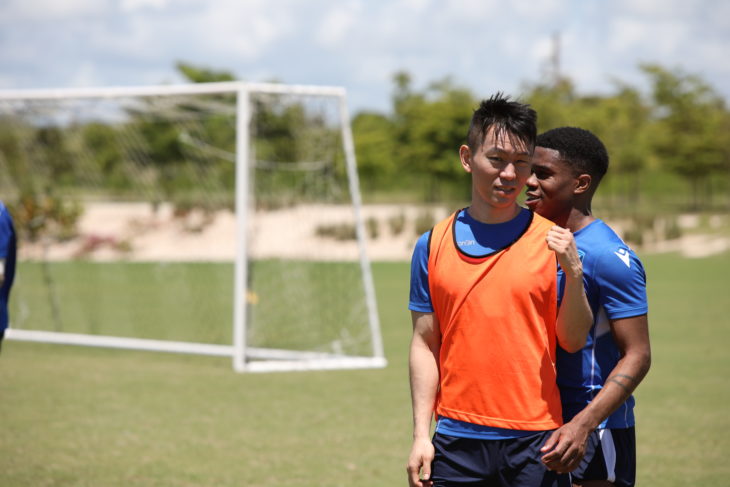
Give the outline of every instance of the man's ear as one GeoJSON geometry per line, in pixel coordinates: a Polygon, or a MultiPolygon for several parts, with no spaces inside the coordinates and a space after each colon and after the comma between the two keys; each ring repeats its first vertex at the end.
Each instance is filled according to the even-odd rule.
{"type": "Polygon", "coordinates": [[[574,189],[574,194],[581,194],[586,193],[590,189],[591,185],[592,179],[591,175],[587,174],[581,174],[576,177],[576,185],[574,189]]]}
{"type": "Polygon", "coordinates": [[[465,144],[460,146],[459,151],[460,160],[462,165],[466,172],[471,173],[471,167],[472,157],[470,148],[465,144]]]}

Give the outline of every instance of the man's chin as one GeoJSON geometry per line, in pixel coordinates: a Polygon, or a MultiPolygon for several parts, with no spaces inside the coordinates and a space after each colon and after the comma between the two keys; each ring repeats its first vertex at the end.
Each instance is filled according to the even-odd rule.
{"type": "Polygon", "coordinates": [[[525,204],[530,210],[535,211],[540,201],[539,199],[536,199],[532,200],[527,200],[526,199],[525,204]]]}

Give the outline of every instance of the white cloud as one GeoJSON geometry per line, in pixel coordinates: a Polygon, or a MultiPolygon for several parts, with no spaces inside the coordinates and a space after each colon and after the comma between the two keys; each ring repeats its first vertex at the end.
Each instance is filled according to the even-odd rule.
{"type": "Polygon", "coordinates": [[[634,18],[622,17],[612,22],[610,26],[608,44],[611,50],[617,53],[624,53],[643,54],[649,52],[653,55],[663,58],[676,54],[677,50],[690,39],[689,25],[676,21],[662,21],[650,24],[634,18]]]}
{"type": "Polygon", "coordinates": [[[121,0],[120,9],[124,12],[132,12],[138,10],[149,8],[157,10],[161,10],[168,6],[168,0],[121,0]]]}
{"type": "Polygon", "coordinates": [[[342,85],[351,90],[351,99],[368,100],[373,107],[387,105],[394,72],[402,69],[410,72],[417,88],[450,75],[456,84],[471,87],[479,96],[498,88],[515,94],[521,82],[539,80],[552,51],[552,33],[560,32],[562,72],[574,80],[579,91],[588,92],[610,88],[610,76],[630,81],[642,77],[636,65],[643,60],[702,74],[730,98],[730,64],[723,62],[730,38],[730,2],[719,0],[617,0],[613,2],[587,2],[583,0],[505,1],[493,0],[308,0],[65,0],[0,0],[0,62],[3,86],[38,87],[68,84],[136,84],[147,81],[160,82],[174,74],[174,62],[185,61],[215,69],[231,71],[243,79],[342,85]]]}
{"type": "Polygon", "coordinates": [[[202,47],[220,55],[237,56],[248,59],[259,59],[272,44],[292,30],[294,26],[293,9],[264,0],[255,0],[244,2],[227,0],[212,3],[213,7],[208,9],[197,19],[189,19],[192,23],[190,33],[193,37],[193,41],[202,47]]]}
{"type": "Polygon", "coordinates": [[[632,16],[644,17],[644,20],[654,20],[672,18],[691,18],[699,12],[717,2],[714,0],[695,0],[691,1],[681,0],[617,0],[614,9],[621,12],[625,15],[632,16]]]}
{"type": "Polygon", "coordinates": [[[5,0],[0,8],[3,16],[8,21],[36,21],[66,19],[80,16],[101,15],[110,10],[110,5],[108,0],[65,0],[61,1],[55,0],[5,0]]]}
{"type": "Polygon", "coordinates": [[[318,27],[315,35],[317,42],[325,47],[334,48],[341,44],[349,32],[353,30],[362,14],[362,5],[358,2],[348,2],[337,6],[325,14],[318,27]]]}

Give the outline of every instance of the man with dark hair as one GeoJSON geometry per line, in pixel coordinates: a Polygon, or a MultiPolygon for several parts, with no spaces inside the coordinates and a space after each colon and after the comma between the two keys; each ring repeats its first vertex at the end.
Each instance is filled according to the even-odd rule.
{"type": "MultiPolygon", "coordinates": [[[[573,231],[583,264],[583,276],[586,292],[595,320],[583,349],[574,353],[559,348],[557,358],[558,379],[561,395],[565,425],[556,431],[545,444],[543,461],[549,468],[562,472],[571,471],[575,485],[606,486],[633,486],[635,481],[635,437],[632,393],[650,369],[650,349],[644,269],[639,259],[611,228],[592,214],[591,201],[601,179],[607,171],[609,158],[603,143],[592,132],[572,127],[561,127],[538,135],[533,160],[533,174],[527,181],[526,204],[537,213],[573,231]]],[[[564,278],[561,270],[559,280],[564,278]]]]}
{"type": "Polygon", "coordinates": [[[572,233],[520,206],[515,202],[531,171],[531,160],[536,132],[536,113],[528,106],[498,94],[482,102],[473,115],[465,145],[458,150],[462,166],[471,176],[471,205],[440,222],[418,239],[412,257],[410,301],[413,329],[409,360],[414,429],[414,438],[407,469],[410,486],[459,486],[562,487],[570,484],[569,475],[550,470],[540,462],[540,448],[552,432],[562,424],[560,398],[556,382],[555,357],[557,343],[567,350],[578,351],[584,344],[592,319],[583,288],[582,269],[572,233]],[[558,310],[556,258],[566,273],[564,298],[558,310]],[[434,412],[437,420],[435,433],[431,439],[430,430],[434,412]]]}

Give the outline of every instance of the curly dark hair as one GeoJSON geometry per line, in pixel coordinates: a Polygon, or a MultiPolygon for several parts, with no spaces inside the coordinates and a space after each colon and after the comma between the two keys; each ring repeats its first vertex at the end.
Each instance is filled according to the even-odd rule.
{"type": "Polygon", "coordinates": [[[571,167],[576,175],[581,174],[588,174],[592,176],[595,186],[607,172],[609,163],[609,158],[606,148],[599,138],[590,131],[575,127],[559,127],[547,131],[538,135],[535,146],[555,150],[560,154],[561,159],[571,167]]]}
{"type": "Polygon", "coordinates": [[[489,129],[494,127],[496,137],[505,132],[512,142],[519,141],[525,144],[531,152],[534,148],[536,135],[537,113],[529,105],[510,100],[510,97],[498,92],[487,100],[483,100],[473,114],[467,136],[467,144],[472,151],[476,151],[482,143],[489,129]]]}

